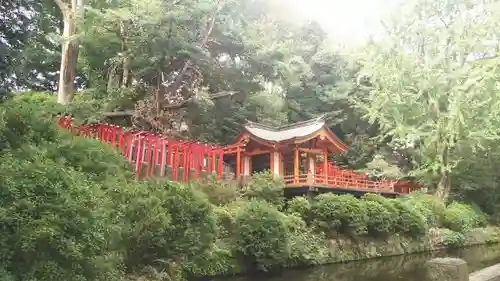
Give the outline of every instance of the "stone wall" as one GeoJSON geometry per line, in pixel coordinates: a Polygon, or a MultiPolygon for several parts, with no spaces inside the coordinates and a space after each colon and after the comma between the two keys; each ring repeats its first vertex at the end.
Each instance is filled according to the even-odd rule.
{"type": "MultiPolygon", "coordinates": [[[[342,238],[332,239],[328,241],[330,252],[330,257],[327,263],[334,263],[359,260],[416,253],[446,249],[452,247],[448,244],[446,235],[448,235],[447,230],[439,229],[431,229],[427,236],[419,238],[412,238],[396,235],[383,239],[354,239],[342,238]]],[[[465,239],[460,247],[466,247],[485,244],[500,243],[500,228],[481,228],[475,229],[466,235],[465,239]]]]}

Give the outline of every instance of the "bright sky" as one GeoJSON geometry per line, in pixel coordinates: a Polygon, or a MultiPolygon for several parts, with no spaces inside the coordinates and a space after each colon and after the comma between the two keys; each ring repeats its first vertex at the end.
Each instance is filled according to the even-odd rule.
{"type": "Polygon", "coordinates": [[[381,28],[380,21],[388,18],[393,10],[401,0],[291,0],[303,15],[319,22],[325,30],[329,32],[331,37],[339,43],[354,44],[363,42],[372,34],[381,33],[381,28]]]}

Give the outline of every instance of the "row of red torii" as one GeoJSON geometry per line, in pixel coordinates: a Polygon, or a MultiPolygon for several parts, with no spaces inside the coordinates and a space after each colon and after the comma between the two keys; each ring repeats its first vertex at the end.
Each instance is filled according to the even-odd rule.
{"type": "Polygon", "coordinates": [[[222,178],[224,165],[223,161],[224,151],[224,147],[214,145],[200,144],[199,142],[181,141],[176,139],[168,138],[144,131],[127,131],[120,127],[109,124],[102,123],[86,124],[79,126],[73,126],[73,119],[67,116],[63,116],[58,118],[58,126],[71,131],[81,137],[96,139],[108,144],[117,149],[130,162],[134,164],[136,176],[139,178],[162,177],[166,176],[167,168],[171,168],[170,175],[170,179],[174,181],[181,181],[186,183],[190,180],[189,173],[184,173],[179,170],[189,166],[192,172],[191,177],[199,178],[203,171],[210,173],[216,173],[219,180],[222,178]]]}

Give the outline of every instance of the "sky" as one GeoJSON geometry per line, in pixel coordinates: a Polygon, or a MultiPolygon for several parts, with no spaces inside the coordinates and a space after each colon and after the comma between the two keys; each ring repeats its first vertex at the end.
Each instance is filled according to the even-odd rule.
{"type": "Polygon", "coordinates": [[[390,18],[390,14],[401,0],[288,0],[291,1],[299,13],[303,16],[318,21],[334,40],[340,43],[351,44],[356,44],[364,42],[369,38],[370,34],[379,34],[383,31],[379,21],[390,18]]]}

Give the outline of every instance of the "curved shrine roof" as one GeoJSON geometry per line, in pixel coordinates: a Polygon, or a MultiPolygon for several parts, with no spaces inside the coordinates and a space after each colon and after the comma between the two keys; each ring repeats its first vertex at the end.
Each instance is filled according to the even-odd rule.
{"type": "Polygon", "coordinates": [[[275,127],[270,126],[256,123],[252,122],[249,122],[244,126],[246,131],[258,138],[268,141],[275,142],[279,142],[288,140],[299,137],[304,137],[313,134],[322,129],[325,125],[325,120],[322,117],[314,119],[283,126],[275,127]]]}
{"type": "Polygon", "coordinates": [[[338,151],[343,152],[347,151],[348,148],[346,144],[337,137],[326,125],[324,116],[320,116],[320,117],[302,122],[281,126],[271,126],[248,121],[244,126],[244,130],[236,140],[234,143],[236,143],[243,138],[245,134],[249,135],[255,138],[255,139],[270,143],[279,143],[291,141],[300,141],[301,139],[305,141],[317,134],[320,134],[326,137],[338,151]]]}

